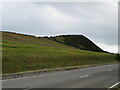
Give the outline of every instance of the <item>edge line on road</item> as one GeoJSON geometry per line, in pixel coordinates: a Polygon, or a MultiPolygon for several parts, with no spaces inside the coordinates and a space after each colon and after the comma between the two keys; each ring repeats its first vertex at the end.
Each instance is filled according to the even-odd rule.
{"type": "Polygon", "coordinates": [[[119,84],[120,84],[120,82],[118,82],[113,85],[109,87],[109,89],[113,88],[119,84]]]}

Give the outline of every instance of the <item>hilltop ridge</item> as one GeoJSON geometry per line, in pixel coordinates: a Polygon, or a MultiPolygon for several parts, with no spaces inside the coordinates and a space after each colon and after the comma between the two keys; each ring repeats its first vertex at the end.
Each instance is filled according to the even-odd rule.
{"type": "Polygon", "coordinates": [[[9,41],[13,41],[21,43],[24,43],[37,45],[48,46],[60,48],[74,49],[78,49],[90,51],[99,52],[106,52],[104,51],[95,44],[90,40],[86,37],[82,35],[63,35],[51,37],[46,37],[48,36],[44,37],[37,37],[30,35],[22,34],[11,32],[4,32],[3,30],[2,35],[2,39],[5,40],[9,41]]]}
{"type": "Polygon", "coordinates": [[[61,35],[59,36],[51,37],[50,39],[57,42],[68,45],[78,48],[82,50],[92,51],[99,52],[106,52],[104,51],[95,44],[89,39],[86,37],[82,35],[61,35]]]}

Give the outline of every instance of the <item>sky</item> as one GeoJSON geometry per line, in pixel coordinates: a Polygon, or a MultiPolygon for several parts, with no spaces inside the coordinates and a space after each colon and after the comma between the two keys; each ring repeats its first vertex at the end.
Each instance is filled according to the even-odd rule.
{"type": "Polygon", "coordinates": [[[118,52],[118,7],[117,3],[112,2],[76,2],[78,3],[72,2],[61,2],[57,3],[53,2],[49,3],[49,2],[44,3],[40,2],[4,2],[2,5],[2,30],[7,31],[22,33],[27,34],[31,34],[37,36],[53,36],[65,34],[64,35],[72,34],[76,34],[83,35],[87,37],[91,40],[97,45],[104,50],[109,52],[116,53],[118,52]]]}

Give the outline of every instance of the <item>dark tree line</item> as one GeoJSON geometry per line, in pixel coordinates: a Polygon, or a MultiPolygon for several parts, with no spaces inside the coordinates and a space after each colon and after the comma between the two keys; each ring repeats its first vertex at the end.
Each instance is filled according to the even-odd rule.
{"type": "Polygon", "coordinates": [[[120,54],[116,54],[116,61],[117,59],[120,63],[120,54]]]}

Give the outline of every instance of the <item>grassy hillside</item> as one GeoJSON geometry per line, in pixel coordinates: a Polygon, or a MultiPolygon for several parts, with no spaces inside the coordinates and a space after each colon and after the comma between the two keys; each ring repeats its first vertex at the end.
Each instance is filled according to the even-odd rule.
{"type": "Polygon", "coordinates": [[[85,36],[81,35],[60,35],[62,36],[51,37],[51,40],[53,40],[57,42],[69,45],[80,49],[85,50],[99,52],[105,52],[100,48],[87,38],[85,36]]]}
{"type": "Polygon", "coordinates": [[[33,36],[24,35],[20,34],[16,34],[12,33],[2,32],[3,33],[2,48],[3,49],[2,54],[2,64],[3,74],[10,73],[14,73],[18,72],[34,70],[45,69],[56,68],[61,67],[76,66],[92,64],[99,64],[103,63],[118,62],[115,60],[115,56],[114,54],[102,53],[88,51],[80,50],[76,48],[62,44],[55,42],[46,38],[37,38],[33,36]]]}
{"type": "Polygon", "coordinates": [[[2,32],[2,36],[3,42],[5,40],[9,41],[13,41],[16,42],[29,44],[36,45],[47,46],[61,48],[75,49],[75,47],[72,47],[67,45],[61,44],[57,42],[50,40],[46,38],[41,37],[37,38],[34,36],[21,34],[10,32],[2,32]]]}

